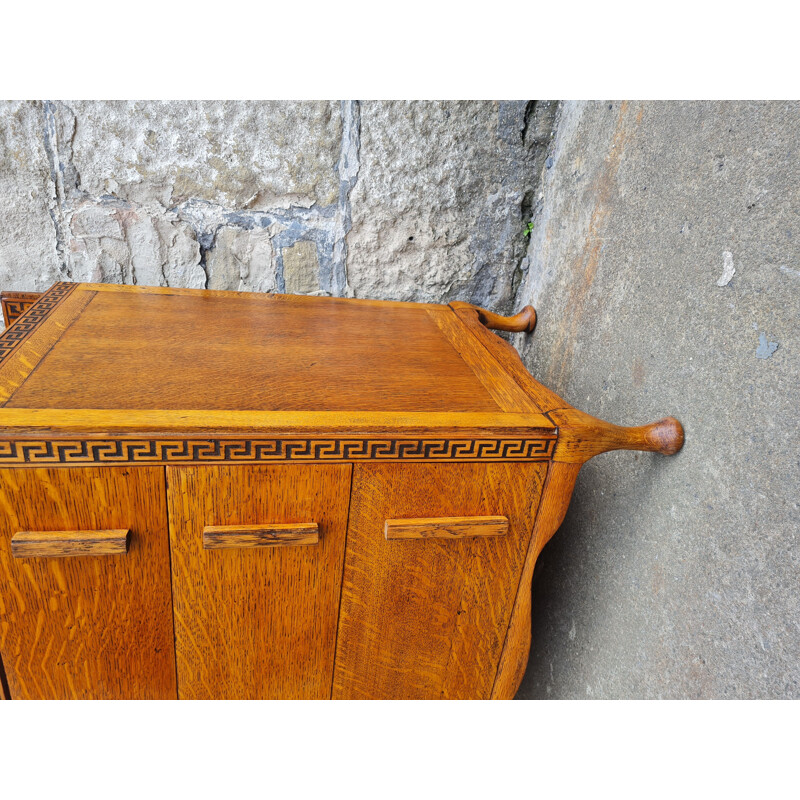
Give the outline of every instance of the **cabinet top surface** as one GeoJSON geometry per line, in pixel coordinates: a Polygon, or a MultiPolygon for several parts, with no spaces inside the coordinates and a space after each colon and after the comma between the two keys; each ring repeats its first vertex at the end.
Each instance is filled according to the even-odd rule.
{"type": "Polygon", "coordinates": [[[446,306],[331,298],[131,287],[96,284],[57,284],[3,334],[0,347],[0,425],[22,425],[21,420],[46,420],[55,428],[80,411],[84,420],[90,411],[106,425],[147,418],[149,426],[157,416],[175,426],[203,415],[208,427],[217,418],[248,420],[256,427],[268,418],[291,429],[293,418],[336,419],[344,425],[360,418],[421,421],[428,414],[434,423],[452,417],[463,421],[459,424],[554,427],[527,402],[514,406],[520,389],[446,306]]]}

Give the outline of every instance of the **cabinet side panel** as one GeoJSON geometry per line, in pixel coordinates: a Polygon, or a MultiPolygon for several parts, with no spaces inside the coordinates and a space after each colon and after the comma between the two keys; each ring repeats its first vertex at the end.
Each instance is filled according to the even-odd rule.
{"type": "Polygon", "coordinates": [[[176,698],[164,469],[159,467],[119,468],[0,469],[0,649],[12,698],[149,699],[176,698]],[[19,531],[105,530],[130,529],[130,544],[127,554],[82,556],[62,558],[13,558],[10,545],[12,536],[19,531]]]}
{"type": "Polygon", "coordinates": [[[179,697],[193,699],[322,699],[330,696],[350,487],[351,465],[273,465],[267,466],[167,467],[179,697]],[[299,546],[203,548],[203,529],[207,526],[269,525],[278,523],[317,523],[319,543],[299,546]]]}
{"type": "Polygon", "coordinates": [[[563,521],[581,465],[552,463],[547,476],[540,505],[536,515],[533,537],[527,554],[515,603],[492,694],[492,699],[513,699],[523,678],[527,666],[531,645],[531,587],[534,569],[538,555],[563,521]]]}
{"type": "Polygon", "coordinates": [[[7,680],[5,675],[5,671],[2,663],[2,659],[0,657],[0,700],[9,700],[9,691],[7,685],[7,680]]]}
{"type": "Polygon", "coordinates": [[[547,464],[517,462],[492,464],[411,465],[396,464],[355,466],[344,574],[333,694],[334,698],[489,698],[532,530],[532,516],[538,502],[547,464]],[[386,519],[497,516],[509,518],[507,535],[460,538],[385,539],[384,527],[386,519]]]}

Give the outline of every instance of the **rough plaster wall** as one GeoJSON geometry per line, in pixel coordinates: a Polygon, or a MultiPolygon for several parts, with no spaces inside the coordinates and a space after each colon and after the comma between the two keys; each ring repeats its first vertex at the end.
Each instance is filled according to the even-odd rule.
{"type": "Polygon", "coordinates": [[[0,287],[42,291],[60,278],[59,260],[54,226],[50,214],[54,189],[50,177],[50,167],[44,145],[42,112],[31,103],[5,102],[0,109],[0,287]]]}
{"type": "Polygon", "coordinates": [[[345,288],[345,266],[334,259],[335,240],[345,235],[336,225],[341,213],[339,162],[347,126],[353,124],[353,104],[322,102],[47,102],[40,104],[44,145],[51,163],[52,211],[62,272],[67,279],[239,290],[268,291],[283,287],[282,252],[304,239],[316,244],[315,290],[338,294],[345,288]]]}
{"type": "Polygon", "coordinates": [[[800,698],[800,463],[798,441],[800,317],[800,106],[796,103],[567,103],[561,111],[529,253],[530,266],[519,298],[536,306],[540,319],[533,337],[516,340],[531,371],[573,405],[618,424],[641,424],[672,413],[684,423],[687,438],[683,451],[673,458],[623,452],[599,456],[583,467],[565,523],[541,555],[534,582],[532,655],[519,695],[525,698],[800,698]]]}
{"type": "Polygon", "coordinates": [[[527,244],[523,231],[530,214],[535,188],[552,127],[555,104],[475,102],[368,102],[361,105],[361,144],[359,177],[352,194],[352,230],[348,236],[350,284],[357,296],[385,295],[394,299],[425,302],[469,300],[501,312],[510,310],[527,244]]]}
{"type": "Polygon", "coordinates": [[[0,105],[0,277],[3,289],[42,290],[56,279],[429,300],[466,299],[504,310],[510,307],[526,245],[523,235],[554,114],[554,103],[236,102],[79,102],[7,103],[0,105]]]}

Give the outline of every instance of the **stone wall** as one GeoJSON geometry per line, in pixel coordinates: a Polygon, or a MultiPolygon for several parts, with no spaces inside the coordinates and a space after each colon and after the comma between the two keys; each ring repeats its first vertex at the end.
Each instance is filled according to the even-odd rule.
{"type": "Polygon", "coordinates": [[[534,583],[533,652],[519,696],[549,698],[800,698],[800,386],[798,360],[800,349],[800,103],[566,103],[561,110],[529,253],[530,267],[519,300],[534,303],[540,318],[534,336],[518,341],[531,372],[575,406],[617,424],[636,425],[671,414],[684,422],[685,448],[673,458],[624,452],[598,456],[582,469],[565,523],[541,555],[534,583]]]}
{"type": "Polygon", "coordinates": [[[3,103],[0,112],[0,289],[42,290],[58,279],[434,301],[463,299],[510,311],[527,243],[523,234],[554,117],[555,104],[526,102],[79,102],[3,103]]]}

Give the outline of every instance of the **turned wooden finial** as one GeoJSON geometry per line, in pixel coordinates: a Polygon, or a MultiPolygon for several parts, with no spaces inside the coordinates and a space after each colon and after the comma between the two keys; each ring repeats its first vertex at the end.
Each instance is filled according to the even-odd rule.
{"type": "Polygon", "coordinates": [[[655,452],[672,456],[680,450],[684,442],[684,432],[681,423],[673,417],[667,417],[647,425],[635,427],[621,427],[596,418],[572,408],[549,411],[548,415],[559,427],[559,439],[553,460],[570,463],[581,463],[601,453],[621,449],[655,452]]]}
{"type": "Polygon", "coordinates": [[[527,304],[518,314],[507,317],[499,315],[472,304],[457,301],[449,304],[453,309],[464,308],[470,308],[477,312],[480,322],[486,327],[493,330],[499,330],[511,332],[532,332],[536,326],[537,316],[534,308],[527,304]]]}
{"type": "Polygon", "coordinates": [[[666,455],[673,455],[681,449],[684,443],[684,432],[681,423],[675,418],[670,416],[653,423],[637,428],[627,429],[633,431],[641,431],[644,438],[652,447],[644,448],[666,455]]]}

